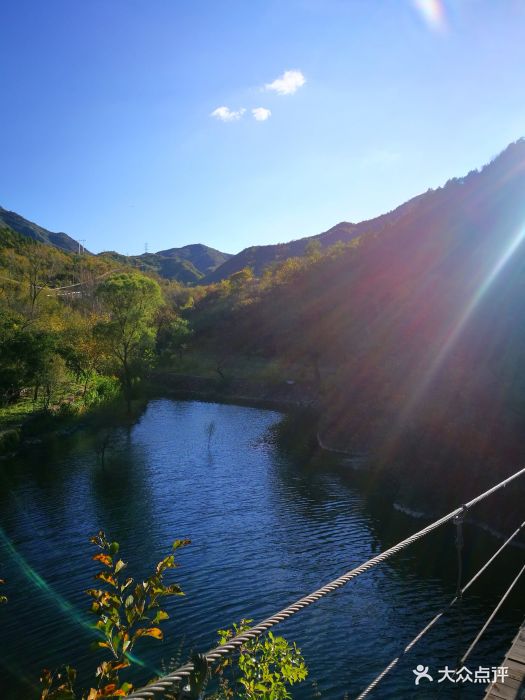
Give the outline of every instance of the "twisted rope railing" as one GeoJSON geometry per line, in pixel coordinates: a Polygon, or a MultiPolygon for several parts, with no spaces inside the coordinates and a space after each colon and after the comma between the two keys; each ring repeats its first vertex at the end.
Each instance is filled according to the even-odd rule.
{"type": "MultiPolygon", "coordinates": [[[[407,655],[426,634],[460,599],[460,598],[474,583],[490,565],[497,558],[525,527],[525,520],[505,541],[491,557],[487,561],[457,593],[452,600],[435,615],[425,627],[420,630],[417,634],[405,647],[402,652],[387,665],[361,693],[357,696],[356,700],[364,700],[399,662],[403,658],[407,655]]],[[[459,662],[462,663],[466,657],[459,662]]]]}
{"type": "MultiPolygon", "coordinates": [[[[225,644],[219,645],[202,656],[210,664],[230,654],[241,647],[244,643],[261,635],[279,623],[289,618],[301,610],[329,594],[380,564],[453,519],[489,496],[503,488],[516,479],[525,474],[525,467],[478,496],[388,549],[342,575],[310,594],[301,598],[294,603],[262,621],[248,630],[232,638],[225,644]]],[[[134,700],[147,700],[151,698],[157,698],[175,688],[183,681],[188,678],[194,669],[194,664],[190,662],[154,682],[132,693],[127,697],[134,700]]]]}

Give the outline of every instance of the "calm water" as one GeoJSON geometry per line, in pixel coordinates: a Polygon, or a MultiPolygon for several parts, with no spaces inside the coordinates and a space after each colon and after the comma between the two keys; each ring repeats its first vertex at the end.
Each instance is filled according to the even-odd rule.
{"type": "MultiPolygon", "coordinates": [[[[130,572],[141,575],[169,550],[172,540],[189,536],[193,544],[179,555],[181,567],[174,573],[187,595],[170,603],[164,643],[147,640],[139,652],[143,665],[136,680],[145,680],[187,649],[203,651],[215,643],[215,631],[243,617],[260,619],[384,549],[421,525],[357,489],[343,468],[327,464],[303,465],[275,446],[268,430],[282,418],[277,412],[242,407],[162,399],[153,401],[133,429],[115,429],[103,469],[97,456],[99,436],[82,436],[2,465],[0,501],[0,573],[8,582],[9,605],[0,609],[0,698],[31,698],[40,669],[70,662],[84,673],[95,666],[89,644],[92,636],[86,591],[96,570],[87,537],[102,528],[121,545],[121,556],[130,563],[130,572]],[[208,427],[212,421],[216,426],[208,449],[208,427]]],[[[316,681],[324,698],[354,697],[455,592],[454,534],[451,526],[282,624],[277,630],[300,645],[310,669],[309,680],[294,690],[294,698],[315,698],[312,681],[316,681]]],[[[458,689],[450,684],[429,684],[423,689],[414,689],[412,669],[420,662],[434,670],[454,663],[459,649],[465,650],[523,560],[523,552],[515,550],[499,568],[473,587],[463,610],[463,644],[459,644],[457,615],[448,616],[381,685],[371,698],[459,698],[458,689]]],[[[469,666],[498,664],[524,613],[522,586],[505,606],[469,666]]],[[[466,570],[473,572],[499,543],[478,531],[467,529],[466,570]]],[[[465,684],[461,697],[482,697],[483,687],[465,684]]]]}

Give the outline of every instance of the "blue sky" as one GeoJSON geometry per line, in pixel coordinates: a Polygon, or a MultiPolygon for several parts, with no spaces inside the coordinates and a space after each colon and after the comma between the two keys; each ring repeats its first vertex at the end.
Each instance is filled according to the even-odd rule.
{"type": "Polygon", "coordinates": [[[383,213],[416,194],[484,163],[525,132],[525,1],[520,0],[160,0],[5,0],[2,7],[0,145],[0,204],[52,230],[65,230],[95,252],[109,248],[131,254],[158,250],[199,241],[231,253],[253,244],[273,243],[318,233],[342,220],[357,221],[383,213]]]}

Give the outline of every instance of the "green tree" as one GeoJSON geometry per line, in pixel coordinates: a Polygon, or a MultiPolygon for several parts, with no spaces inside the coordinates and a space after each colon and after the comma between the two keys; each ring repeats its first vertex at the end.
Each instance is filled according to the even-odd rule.
{"type": "Polygon", "coordinates": [[[53,369],[57,357],[55,353],[56,347],[56,339],[54,333],[36,329],[31,326],[24,326],[23,319],[4,313],[0,321],[0,403],[5,405],[19,398],[21,390],[26,387],[34,387],[35,400],[38,396],[38,390],[42,385],[50,398],[54,376],[53,369]]]}
{"type": "MultiPolygon", "coordinates": [[[[228,658],[221,661],[218,668],[221,678],[217,700],[227,700],[237,698],[248,700],[286,700],[291,697],[288,687],[305,679],[308,673],[303,657],[295,643],[290,643],[284,638],[270,632],[263,638],[254,638],[244,643],[240,649],[237,658],[228,658]]],[[[226,644],[233,637],[249,629],[251,620],[241,620],[240,624],[234,625],[233,629],[219,630],[219,644],[226,644]]]]}
{"type": "Polygon", "coordinates": [[[157,319],[157,329],[156,348],[159,355],[169,361],[177,355],[180,361],[183,352],[187,347],[188,342],[192,335],[192,330],[188,321],[175,313],[176,312],[168,307],[163,307],[157,319]]]}
{"type": "Polygon", "coordinates": [[[82,398],[86,400],[89,388],[95,383],[104,367],[108,363],[105,349],[97,336],[93,331],[99,319],[92,313],[71,313],[66,327],[60,333],[60,352],[65,361],[68,368],[74,376],[77,382],[83,382],[82,398]]]}
{"type": "Polygon", "coordinates": [[[133,383],[154,347],[155,337],[154,317],[163,302],[160,287],[153,279],[137,273],[122,273],[110,277],[99,285],[96,291],[96,295],[105,313],[105,319],[95,325],[95,333],[105,346],[110,356],[117,364],[125,396],[129,409],[131,400],[133,383]]]}
{"type": "Polygon", "coordinates": [[[247,266],[229,276],[229,280],[232,287],[234,291],[238,291],[246,285],[254,280],[254,273],[252,268],[247,266]]]}
{"type": "Polygon", "coordinates": [[[315,260],[320,258],[322,253],[322,247],[321,242],[317,239],[311,239],[306,245],[305,250],[305,254],[307,257],[315,260]]]}

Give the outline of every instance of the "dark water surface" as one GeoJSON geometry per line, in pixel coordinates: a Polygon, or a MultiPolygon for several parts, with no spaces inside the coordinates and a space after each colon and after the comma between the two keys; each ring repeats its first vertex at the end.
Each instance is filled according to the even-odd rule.
{"type": "MultiPolygon", "coordinates": [[[[277,412],[236,406],[162,399],[152,401],[135,427],[115,429],[103,469],[96,454],[100,436],[79,436],[64,445],[43,448],[0,466],[0,576],[7,580],[8,605],[0,608],[0,699],[30,699],[41,669],[67,662],[79,668],[82,678],[97,662],[89,647],[92,621],[85,592],[96,569],[88,536],[102,529],[121,544],[121,556],[129,562],[130,575],[144,576],[176,538],[189,537],[193,544],[179,554],[180,567],[174,574],[187,596],[170,602],[164,642],[147,639],[138,652],[144,665],[136,681],[148,679],[184,649],[205,650],[216,642],[216,631],[243,617],[261,619],[374,555],[422,525],[358,489],[343,468],[328,464],[304,465],[285,453],[269,437],[269,429],[282,418],[277,412]],[[208,450],[208,426],[216,425],[208,450]]],[[[454,595],[456,577],[453,527],[446,528],[275,628],[301,647],[310,670],[309,680],[292,691],[297,699],[316,697],[311,681],[316,681],[324,699],[353,698],[454,595]]],[[[463,642],[459,641],[459,616],[448,615],[370,697],[375,698],[482,697],[484,686],[465,683],[460,690],[449,683],[436,684],[436,671],[447,664],[453,667],[459,650],[464,651],[523,562],[525,554],[517,549],[502,557],[500,565],[472,587],[463,606],[463,642]],[[416,689],[412,670],[419,663],[429,666],[435,682],[416,689]]],[[[524,588],[522,584],[507,602],[468,667],[498,665],[524,614],[524,588]]],[[[485,533],[466,528],[465,575],[474,572],[500,543],[485,533]]]]}

